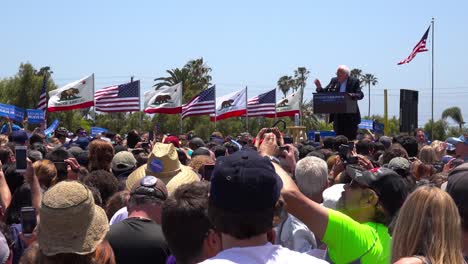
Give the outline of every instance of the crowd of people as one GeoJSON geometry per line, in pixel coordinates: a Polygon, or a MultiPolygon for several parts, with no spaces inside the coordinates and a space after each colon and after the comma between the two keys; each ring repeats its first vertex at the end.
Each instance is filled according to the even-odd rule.
{"type": "Polygon", "coordinates": [[[28,132],[20,128],[8,127],[0,137],[0,232],[0,263],[94,263],[98,264],[129,263],[360,263],[466,263],[468,252],[468,149],[468,135],[441,141],[428,142],[423,130],[417,130],[416,136],[398,135],[391,137],[359,132],[353,141],[342,135],[286,144],[291,139],[277,128],[262,128],[257,134],[225,135],[214,131],[208,139],[201,139],[192,131],[182,135],[164,135],[154,131],[147,133],[133,130],[122,136],[110,131],[92,138],[82,127],[72,132],[60,126],[52,135],[44,135],[40,129],[28,132]],[[19,145],[27,148],[26,169],[19,170],[21,156],[17,155],[19,145]]]}

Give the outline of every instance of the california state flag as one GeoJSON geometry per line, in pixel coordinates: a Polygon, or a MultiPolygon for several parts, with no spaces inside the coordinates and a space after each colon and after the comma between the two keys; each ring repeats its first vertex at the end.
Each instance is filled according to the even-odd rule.
{"type": "Polygon", "coordinates": [[[94,105],[94,74],[92,74],[79,80],[75,81],[55,90],[49,92],[48,110],[49,112],[70,110],[90,107],[94,105]]]}
{"type": "MultiPolygon", "coordinates": [[[[234,117],[242,116],[246,114],[246,103],[247,93],[246,95],[247,88],[231,93],[221,97],[216,98],[216,120],[221,120],[229,118],[234,117]]],[[[215,120],[215,115],[210,115],[211,122],[215,120]]]]}
{"type": "Polygon", "coordinates": [[[145,106],[144,113],[153,113],[176,114],[181,113],[182,107],[182,82],[181,82],[173,86],[165,87],[155,91],[149,91],[145,93],[145,106]]]}
{"type": "MultiPolygon", "coordinates": [[[[300,112],[300,99],[301,95],[300,90],[299,90],[294,93],[290,95],[283,99],[279,100],[276,104],[276,117],[294,116],[295,114],[300,112]]],[[[274,117],[274,115],[268,115],[268,117],[274,117]]]]}

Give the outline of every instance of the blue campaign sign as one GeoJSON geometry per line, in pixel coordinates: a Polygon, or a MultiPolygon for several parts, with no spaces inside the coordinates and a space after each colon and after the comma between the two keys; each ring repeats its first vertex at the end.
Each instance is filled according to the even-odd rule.
{"type": "Polygon", "coordinates": [[[376,122],[374,122],[373,126],[375,134],[376,133],[383,134],[384,132],[384,124],[376,122]]]}
{"type": "Polygon", "coordinates": [[[374,129],[373,124],[374,122],[371,120],[362,119],[361,122],[358,127],[360,129],[367,129],[372,130],[374,129]]]}
{"type": "Polygon", "coordinates": [[[0,104],[0,116],[6,117],[11,119],[15,121],[22,122],[24,117],[24,109],[12,105],[4,104],[0,104]]]}
{"type": "Polygon", "coordinates": [[[45,117],[44,112],[43,110],[35,109],[27,109],[27,113],[28,123],[33,124],[40,124],[44,122],[45,117]]]}
{"type": "Polygon", "coordinates": [[[91,136],[94,137],[99,134],[107,132],[108,130],[104,128],[98,127],[91,127],[91,136]]]}
{"type": "Polygon", "coordinates": [[[55,119],[51,124],[49,127],[44,130],[44,134],[47,135],[52,134],[57,128],[59,124],[59,120],[57,119],[55,119]]]}
{"type": "MultiPolygon", "coordinates": [[[[335,137],[336,136],[336,132],[334,131],[319,131],[320,133],[321,138],[323,138],[329,136],[335,137]]],[[[308,138],[309,140],[313,140],[315,139],[315,135],[314,137],[316,131],[309,131],[308,134],[308,138]]]]}

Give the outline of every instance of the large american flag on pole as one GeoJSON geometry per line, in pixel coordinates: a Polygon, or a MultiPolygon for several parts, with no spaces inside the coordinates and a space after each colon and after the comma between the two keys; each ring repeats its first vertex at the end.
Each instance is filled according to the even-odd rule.
{"type": "Polygon", "coordinates": [[[421,39],[416,45],[413,49],[410,55],[405,59],[399,62],[398,65],[402,65],[403,64],[408,63],[415,57],[417,53],[429,51],[428,50],[426,47],[426,43],[430,27],[430,25],[421,39]]]}
{"type": "Polygon", "coordinates": [[[276,89],[272,90],[254,97],[248,100],[247,104],[247,108],[248,108],[247,114],[249,117],[269,115],[273,114],[274,116],[276,109],[276,89]]]}
{"type": "Polygon", "coordinates": [[[43,83],[42,87],[41,92],[38,103],[36,108],[40,110],[41,110],[45,111],[47,107],[47,93],[46,89],[47,83],[47,77],[48,76],[44,75],[43,83]]]}
{"type": "Polygon", "coordinates": [[[205,90],[193,98],[186,104],[182,106],[182,118],[199,115],[214,114],[216,105],[215,104],[215,86],[213,86],[205,90]]]}
{"type": "Polygon", "coordinates": [[[140,111],[140,81],[134,81],[129,83],[117,85],[112,86],[104,88],[95,92],[94,96],[95,98],[95,107],[97,111],[104,112],[136,112],[140,111]]]}

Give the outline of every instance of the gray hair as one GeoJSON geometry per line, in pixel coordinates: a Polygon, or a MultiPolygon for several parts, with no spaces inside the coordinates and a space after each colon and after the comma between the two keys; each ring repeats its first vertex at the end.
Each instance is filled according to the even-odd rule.
{"type": "Polygon", "coordinates": [[[301,192],[309,198],[317,197],[317,195],[321,195],[321,193],[327,186],[328,171],[327,164],[324,160],[316,157],[309,157],[302,158],[296,165],[295,172],[296,181],[299,188],[301,192]]]}
{"type": "Polygon", "coordinates": [[[350,75],[350,70],[348,66],[344,65],[339,65],[337,71],[341,70],[345,72],[349,77],[350,75]]]}

